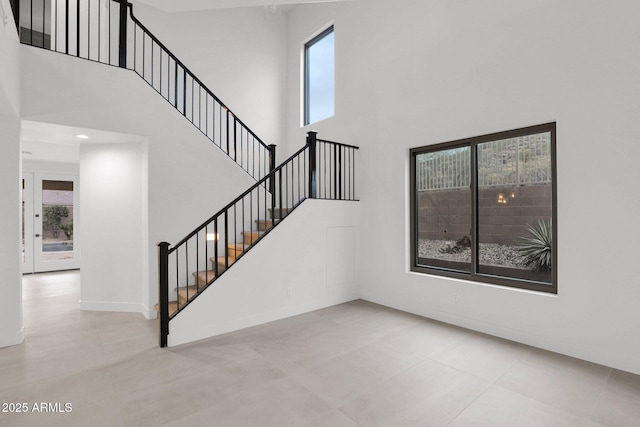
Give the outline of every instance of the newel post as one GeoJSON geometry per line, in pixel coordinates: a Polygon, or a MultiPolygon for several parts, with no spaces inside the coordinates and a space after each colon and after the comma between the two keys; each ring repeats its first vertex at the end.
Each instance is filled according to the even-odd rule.
{"type": "Polygon", "coordinates": [[[317,170],[316,147],[316,140],[317,132],[313,131],[309,131],[307,134],[307,145],[309,148],[309,175],[308,179],[309,191],[309,198],[317,198],[317,170]]]}
{"type": "Polygon", "coordinates": [[[275,219],[275,202],[276,198],[275,189],[275,177],[274,170],[276,166],[276,145],[271,144],[268,146],[269,150],[269,192],[271,196],[272,219],[275,219]]]}
{"type": "Polygon", "coordinates": [[[119,15],[119,67],[126,68],[127,56],[127,14],[128,0],[118,0],[120,4],[119,15]]]}
{"type": "Polygon", "coordinates": [[[159,250],[159,304],[160,338],[160,347],[167,347],[167,339],[169,332],[169,288],[168,277],[169,255],[169,248],[170,244],[166,242],[162,242],[158,244],[159,250]]]}

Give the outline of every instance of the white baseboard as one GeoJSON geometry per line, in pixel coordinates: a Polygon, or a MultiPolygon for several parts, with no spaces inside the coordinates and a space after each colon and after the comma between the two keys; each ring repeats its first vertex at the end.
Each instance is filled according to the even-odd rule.
{"type": "Polygon", "coordinates": [[[0,336],[0,348],[5,347],[16,345],[20,344],[24,342],[24,328],[22,328],[14,334],[11,334],[7,336],[0,336]]]}
{"type": "Polygon", "coordinates": [[[80,309],[86,311],[100,311],[123,312],[129,312],[140,313],[148,318],[146,313],[149,311],[142,303],[116,302],[94,301],[80,301],[80,309]]]}

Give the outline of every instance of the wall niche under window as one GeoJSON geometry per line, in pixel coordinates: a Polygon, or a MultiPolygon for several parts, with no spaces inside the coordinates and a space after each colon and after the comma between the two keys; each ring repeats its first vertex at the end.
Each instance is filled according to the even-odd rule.
{"type": "Polygon", "coordinates": [[[468,279],[483,282],[547,292],[557,293],[556,208],[555,123],[540,125],[411,149],[411,265],[413,271],[468,279]]]}

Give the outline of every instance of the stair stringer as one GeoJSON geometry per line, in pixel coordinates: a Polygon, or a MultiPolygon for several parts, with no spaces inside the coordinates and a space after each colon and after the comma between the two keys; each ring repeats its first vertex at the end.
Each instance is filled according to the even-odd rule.
{"type": "Polygon", "coordinates": [[[203,292],[169,323],[168,346],[174,346],[308,312],[359,298],[358,257],[356,252],[358,233],[359,203],[336,201],[307,199],[217,280],[203,292]]]}

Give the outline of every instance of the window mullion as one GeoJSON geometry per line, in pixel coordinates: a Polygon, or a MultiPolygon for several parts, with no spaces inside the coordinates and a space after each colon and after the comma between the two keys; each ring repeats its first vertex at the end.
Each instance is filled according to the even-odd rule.
{"type": "Polygon", "coordinates": [[[478,258],[479,250],[478,225],[478,177],[477,144],[471,144],[470,149],[470,178],[471,216],[471,229],[470,233],[471,237],[471,274],[474,275],[478,273],[478,266],[479,262],[478,258]]]}

